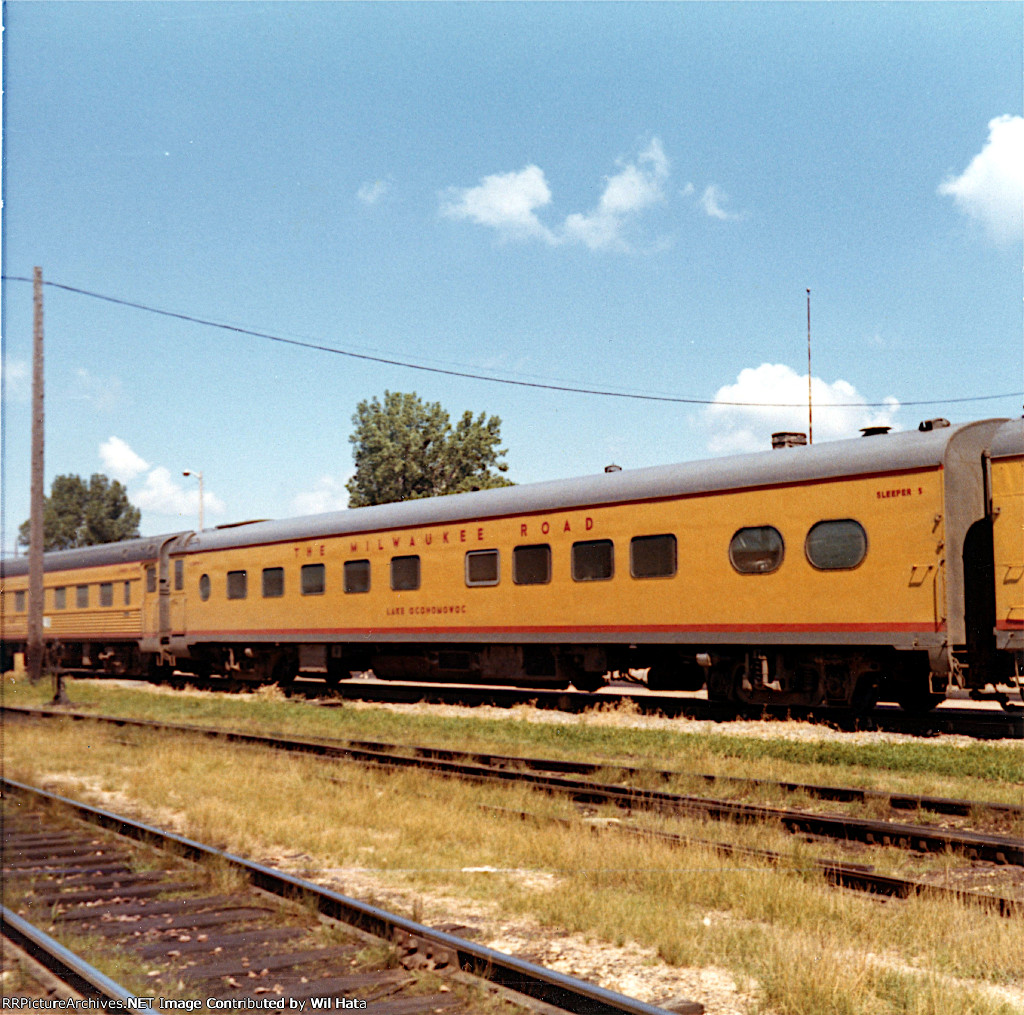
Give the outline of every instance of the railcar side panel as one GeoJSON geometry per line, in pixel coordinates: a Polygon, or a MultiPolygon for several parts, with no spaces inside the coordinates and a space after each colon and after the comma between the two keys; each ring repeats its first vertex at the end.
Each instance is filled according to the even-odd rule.
{"type": "Polygon", "coordinates": [[[996,630],[997,647],[1016,652],[1024,651],[1024,455],[993,459],[991,466],[991,478],[993,509],[993,551],[995,568],[996,630]]]}
{"type": "Polygon", "coordinates": [[[834,639],[854,643],[911,645],[941,637],[945,621],[940,584],[943,561],[943,486],[941,468],[840,480],[466,521],[450,525],[362,533],[186,555],[189,642],[265,639],[502,640],[550,639],[705,643],[834,639]],[[812,565],[805,549],[809,531],[820,522],[847,518],[862,526],[868,540],[864,559],[852,567],[823,570],[812,565]],[[730,542],[740,529],[766,526],[776,529],[785,545],[780,565],[769,573],[740,573],[729,561],[730,542]],[[673,575],[631,576],[631,540],[660,536],[674,537],[677,561],[673,575]],[[609,543],[609,573],[573,580],[574,545],[609,543]],[[524,583],[516,577],[517,547],[549,547],[550,579],[524,583]],[[467,584],[467,553],[497,551],[495,583],[467,584]],[[418,558],[419,587],[393,588],[393,558],[418,558]],[[369,589],[344,592],[346,566],[367,561],[369,589]]]}

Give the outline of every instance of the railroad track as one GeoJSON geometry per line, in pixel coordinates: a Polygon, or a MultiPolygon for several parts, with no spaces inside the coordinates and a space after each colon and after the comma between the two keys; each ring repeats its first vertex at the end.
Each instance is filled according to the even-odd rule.
{"type": "MultiPolygon", "coordinates": [[[[2,713],[30,718],[62,718],[202,736],[329,758],[342,758],[382,767],[418,767],[465,779],[525,782],[545,791],[567,794],[580,804],[611,804],[624,809],[649,809],[696,814],[739,822],[774,822],[793,833],[929,852],[957,850],[973,860],[1024,866],[1024,844],[1019,837],[950,830],[896,822],[824,814],[705,798],[657,790],[568,778],[565,773],[592,772],[601,766],[550,759],[539,759],[370,742],[293,739],[189,725],[38,709],[4,708],[2,713]]],[[[1020,911],[1021,904],[1014,900],[883,875],[862,864],[822,861],[815,867],[831,884],[901,898],[927,893],[992,907],[1007,916],[1020,911]]],[[[929,809],[940,813],[969,814],[988,809],[994,814],[1020,818],[1024,808],[945,798],[888,794],[855,788],[812,786],[790,783],[769,784],[788,791],[800,790],[831,799],[860,801],[886,798],[891,806],[929,809]]],[[[681,844],[708,845],[722,852],[744,853],[739,847],[626,828],[633,834],[648,834],[681,844]]],[[[622,773],[667,778],[681,773],[624,768],[622,773]]],[[[745,851],[776,863],[781,858],[767,850],[745,851]]],[[[756,785],[756,780],[726,780],[756,785]]],[[[716,776],[698,776],[713,781],[716,776]]]]}
{"type": "Polygon", "coordinates": [[[492,752],[467,752],[446,748],[368,741],[293,740],[185,724],[173,724],[90,713],[19,706],[0,706],[0,715],[46,718],[62,717],[78,721],[90,721],[191,732],[236,739],[254,737],[257,742],[269,741],[270,746],[286,749],[301,749],[309,753],[329,753],[347,748],[375,753],[407,754],[415,758],[481,765],[488,768],[576,775],[591,775],[600,771],[616,773],[619,779],[636,778],[649,782],[654,779],[665,781],[680,777],[698,780],[710,785],[719,784],[748,789],[770,788],[836,802],[879,803],[897,811],[915,810],[947,815],[968,816],[986,813],[1006,818],[1024,818],[1024,806],[1001,803],[901,793],[883,790],[745,778],[663,769],[638,768],[606,762],[599,763],[505,755],[492,752]]]}
{"type": "Polygon", "coordinates": [[[676,1000],[668,1010],[620,995],[333,892],[302,879],[112,813],[4,778],[4,878],[10,894],[18,893],[21,907],[53,921],[57,927],[103,940],[111,951],[142,964],[152,991],[158,998],[205,998],[204,1008],[261,1008],[305,1011],[370,1007],[378,1015],[418,1015],[442,1011],[455,1015],[476,1015],[485,981],[493,1011],[575,1012],[590,1015],[665,1015],[666,1011],[698,1015],[705,1009],[697,1002],[676,1000]],[[214,893],[188,861],[214,862],[244,877],[246,885],[214,893]],[[367,961],[366,940],[387,943],[398,964],[367,961]],[[140,842],[161,851],[161,859],[139,862],[132,855],[140,842]],[[323,932],[319,918],[346,925],[345,936],[323,932]],[[285,906],[270,897],[302,904],[285,906]],[[55,816],[57,809],[75,820],[55,816]]]}
{"type": "Polygon", "coordinates": [[[135,1009],[138,999],[135,995],[72,952],[42,930],[5,906],[0,905],[0,936],[3,940],[5,974],[14,972],[14,966],[18,967],[18,980],[4,979],[4,996],[31,999],[94,1000],[135,1009]]]}
{"type": "MultiPolygon", "coordinates": [[[[622,687],[597,694],[572,690],[530,689],[468,685],[421,684],[358,679],[344,680],[331,686],[318,679],[296,679],[282,687],[287,694],[319,699],[324,697],[384,703],[417,703],[509,707],[525,705],[577,714],[599,706],[612,707],[625,700],[640,713],[677,718],[722,721],[749,716],[815,722],[846,731],[885,731],[925,737],[943,734],[958,734],[981,740],[1002,739],[1024,739],[1024,708],[1017,707],[1007,711],[981,711],[974,709],[946,707],[915,716],[893,706],[878,706],[867,715],[855,715],[839,711],[783,706],[760,706],[747,712],[710,704],[704,699],[653,693],[634,693],[622,687]]],[[[187,674],[175,674],[160,681],[172,687],[238,692],[254,690],[253,682],[217,677],[202,678],[187,674]]],[[[142,674],[107,675],[93,671],[69,671],[69,675],[92,679],[149,679],[142,674]]]]}

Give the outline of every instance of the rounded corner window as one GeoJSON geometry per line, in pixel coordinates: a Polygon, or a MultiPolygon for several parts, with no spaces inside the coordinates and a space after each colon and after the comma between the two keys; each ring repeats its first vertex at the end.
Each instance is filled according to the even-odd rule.
{"type": "Polygon", "coordinates": [[[739,529],[733,536],[729,545],[729,559],[734,569],[741,574],[768,574],[777,570],[783,561],[785,549],[781,533],[772,526],[752,526],[739,529]]]}
{"type": "Polygon", "coordinates": [[[200,577],[198,586],[200,599],[205,602],[209,600],[211,589],[211,581],[208,574],[204,574],[200,577]]]}
{"type": "Polygon", "coordinates": [[[818,570],[850,570],[859,566],[867,555],[867,537],[863,525],[852,519],[837,519],[818,522],[809,531],[805,541],[805,554],[810,564],[818,570]]]}

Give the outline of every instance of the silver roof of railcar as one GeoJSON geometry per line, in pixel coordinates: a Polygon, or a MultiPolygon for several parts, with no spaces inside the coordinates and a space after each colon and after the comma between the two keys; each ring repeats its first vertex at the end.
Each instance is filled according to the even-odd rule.
{"type": "Polygon", "coordinates": [[[1024,454],[1024,418],[1007,421],[998,431],[991,442],[990,454],[993,459],[1019,456],[1024,454]]]}
{"type": "Polygon", "coordinates": [[[991,420],[921,431],[917,430],[677,464],[598,474],[569,479],[409,501],[204,531],[189,542],[189,552],[325,537],[332,535],[451,524],[478,519],[582,508],[593,505],[647,500],[697,493],[772,486],[862,474],[882,473],[941,465],[951,442],[966,430],[986,426],[995,429],[1001,421],[991,420]]]}
{"type": "MultiPolygon", "coordinates": [[[[186,553],[357,533],[452,524],[478,519],[583,508],[594,505],[647,500],[691,494],[806,482],[854,475],[892,472],[941,465],[957,435],[985,426],[995,432],[991,445],[993,455],[1019,454],[1024,448],[1024,427],[1021,420],[987,420],[924,431],[916,430],[669,465],[649,467],[490,490],[211,529],[190,536],[187,532],[149,537],[112,544],[46,554],[46,571],[154,559],[162,542],[175,538],[186,553]]],[[[24,557],[3,561],[3,572],[9,576],[28,573],[28,560],[24,557]]]]}
{"type": "MultiPolygon", "coordinates": [[[[188,532],[180,533],[138,538],[119,542],[65,550],[47,552],[44,556],[46,572],[50,572],[87,567],[94,567],[153,560],[157,557],[161,543],[188,532]]],[[[29,561],[27,556],[5,559],[2,564],[3,575],[10,576],[27,574],[29,570],[29,561]]]]}

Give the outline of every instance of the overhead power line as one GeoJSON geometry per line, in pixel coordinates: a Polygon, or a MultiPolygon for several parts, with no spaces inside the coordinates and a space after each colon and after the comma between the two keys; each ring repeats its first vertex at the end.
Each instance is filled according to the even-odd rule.
{"type": "MultiPolygon", "coordinates": [[[[415,363],[410,361],[368,354],[282,336],[160,308],[47,280],[43,285],[75,294],[190,323],[305,349],[391,366],[448,376],[514,386],[585,395],[681,404],[760,408],[804,408],[804,403],[746,402],[682,397],[665,395],[623,392],[602,389],[506,378],[415,363]]],[[[1021,396],[1021,391],[1002,394],[899,402],[900,406],[940,405],[992,400],[1021,396]]],[[[874,408],[889,407],[891,402],[834,403],[821,408],[874,408]]],[[[3,275],[3,281],[32,282],[30,278],[3,275]]]]}

